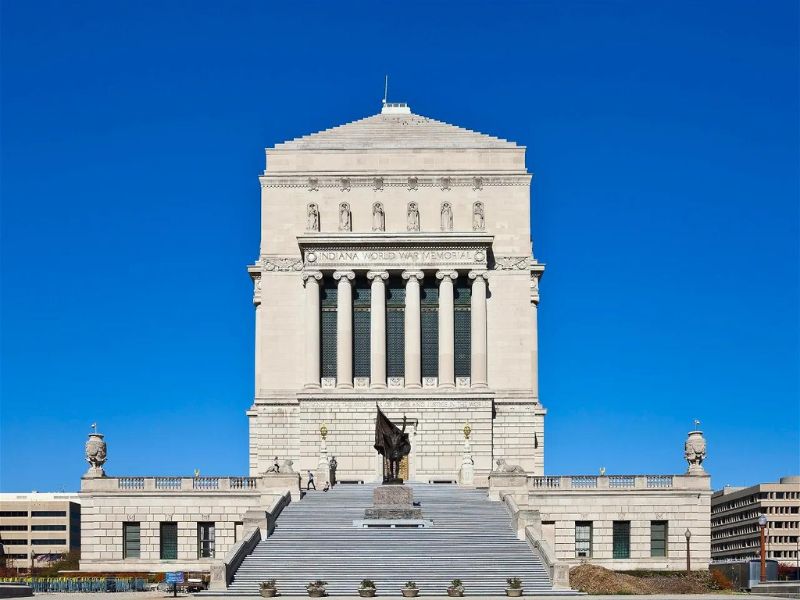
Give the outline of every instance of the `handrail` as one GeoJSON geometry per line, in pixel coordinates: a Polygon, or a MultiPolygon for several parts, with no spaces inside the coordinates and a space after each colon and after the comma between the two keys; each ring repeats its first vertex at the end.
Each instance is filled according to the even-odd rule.
{"type": "Polygon", "coordinates": [[[554,589],[569,589],[569,565],[563,562],[559,562],[554,551],[546,540],[537,538],[536,535],[536,528],[532,526],[525,527],[525,536],[526,540],[531,546],[535,554],[538,556],[550,575],[550,582],[554,589]]]}
{"type": "MultiPolygon", "coordinates": [[[[211,575],[210,588],[217,590],[226,589],[231,583],[236,572],[246,557],[251,554],[262,538],[262,531],[257,520],[247,529],[242,539],[233,546],[226,554],[223,560],[215,562],[211,568],[211,575]]],[[[288,491],[274,498],[269,506],[264,512],[266,520],[266,526],[263,537],[269,537],[274,530],[276,520],[283,510],[291,501],[291,492],[288,491]]]]}

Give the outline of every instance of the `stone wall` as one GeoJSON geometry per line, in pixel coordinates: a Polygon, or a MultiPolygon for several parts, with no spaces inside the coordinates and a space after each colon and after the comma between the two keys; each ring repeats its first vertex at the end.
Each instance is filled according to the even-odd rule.
{"type": "Polygon", "coordinates": [[[251,412],[251,476],[257,476],[270,466],[275,456],[295,460],[295,469],[305,477],[306,470],[316,470],[320,456],[320,425],[325,424],[328,430],[326,445],[328,456],[337,456],[339,479],[378,481],[382,472],[380,457],[374,449],[375,402],[398,426],[406,414],[412,446],[409,469],[410,479],[418,481],[441,480],[457,481],[464,450],[463,427],[469,422],[471,429],[471,452],[475,465],[476,485],[486,485],[495,458],[505,458],[510,464],[520,464],[532,474],[541,474],[543,462],[543,428],[544,410],[537,404],[518,400],[494,402],[488,394],[457,398],[439,397],[387,398],[378,396],[356,397],[352,394],[302,394],[296,405],[258,403],[251,412]]]}
{"type": "Polygon", "coordinates": [[[541,524],[542,538],[553,548],[557,560],[572,565],[587,562],[615,570],[649,569],[664,570],[686,569],[686,529],[691,531],[691,564],[693,569],[706,569],[711,560],[710,547],[710,485],[708,476],[622,476],[602,477],[584,476],[562,477],[533,477],[493,476],[492,495],[496,499],[510,494],[521,510],[537,511],[541,524]],[[630,558],[612,558],[612,525],[614,521],[630,521],[630,558]],[[575,525],[577,521],[592,521],[592,557],[582,558],[576,556],[575,539],[575,525]],[[667,557],[651,557],[651,521],[668,521],[667,557]],[[615,481],[632,483],[627,487],[611,488],[615,481]],[[583,487],[593,483],[596,487],[583,487]]]}
{"type": "MultiPolygon", "coordinates": [[[[80,566],[81,571],[139,571],[162,572],[177,570],[209,570],[213,562],[220,560],[237,541],[237,523],[243,523],[249,510],[262,513],[293,484],[287,477],[254,482],[251,489],[218,489],[210,490],[192,489],[193,478],[163,478],[121,477],[109,478],[83,479],[80,496],[82,507],[82,548],[80,566]],[[178,539],[177,560],[164,560],[160,559],[160,523],[177,523],[178,539]],[[140,558],[125,558],[123,554],[123,525],[127,522],[138,522],[140,526],[140,558]],[[202,522],[213,522],[215,529],[215,547],[214,558],[198,558],[198,524],[202,522]],[[175,490],[155,490],[155,481],[177,486],[175,490]],[[266,489],[271,483],[275,483],[275,489],[266,489]]],[[[229,478],[245,482],[248,478],[229,478]]],[[[204,482],[218,478],[203,478],[204,482]]],[[[297,481],[293,485],[296,492],[297,481]]]]}

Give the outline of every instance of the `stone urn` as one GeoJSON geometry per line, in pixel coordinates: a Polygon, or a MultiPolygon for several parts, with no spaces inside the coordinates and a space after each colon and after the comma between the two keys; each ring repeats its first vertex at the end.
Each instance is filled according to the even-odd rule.
{"type": "Polygon", "coordinates": [[[707,444],[702,432],[703,431],[696,430],[689,432],[685,443],[684,456],[688,463],[687,475],[698,476],[706,475],[706,472],[702,466],[702,463],[706,457],[707,444]]]}
{"type": "Polygon", "coordinates": [[[511,597],[521,597],[523,593],[523,589],[521,588],[506,588],[505,590],[506,596],[511,597]]]}
{"type": "Polygon", "coordinates": [[[95,432],[91,432],[85,445],[85,457],[90,466],[84,477],[90,478],[105,477],[104,469],[102,468],[106,461],[107,455],[107,445],[102,434],[95,432]]]}
{"type": "Polygon", "coordinates": [[[411,588],[407,587],[403,587],[401,590],[403,597],[410,598],[417,597],[419,593],[419,589],[415,587],[411,588]]]}
{"type": "Polygon", "coordinates": [[[260,595],[263,597],[275,597],[277,593],[277,589],[273,587],[269,588],[261,587],[260,590],[260,595]]]}
{"type": "Polygon", "coordinates": [[[463,588],[458,588],[448,587],[447,591],[447,595],[451,597],[461,597],[465,594],[463,588]]]}
{"type": "Polygon", "coordinates": [[[359,588],[358,592],[360,597],[370,598],[375,597],[376,593],[376,588],[359,588]]]}

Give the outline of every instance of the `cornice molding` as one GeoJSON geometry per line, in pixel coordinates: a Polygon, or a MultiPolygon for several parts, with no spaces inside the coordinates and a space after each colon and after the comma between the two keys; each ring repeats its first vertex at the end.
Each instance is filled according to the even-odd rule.
{"type": "Polygon", "coordinates": [[[444,192],[457,188],[469,188],[478,192],[486,187],[529,186],[532,175],[527,173],[496,175],[476,175],[460,176],[443,173],[439,174],[402,176],[376,174],[365,176],[343,175],[278,175],[262,174],[260,178],[261,188],[303,188],[315,192],[325,188],[347,192],[356,187],[371,188],[377,192],[387,188],[405,188],[409,191],[415,191],[421,188],[436,188],[444,192]]]}

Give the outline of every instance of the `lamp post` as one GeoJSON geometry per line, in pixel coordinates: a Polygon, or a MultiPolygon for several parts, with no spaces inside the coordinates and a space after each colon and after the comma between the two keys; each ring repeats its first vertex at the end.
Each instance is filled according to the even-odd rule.
{"type": "Polygon", "coordinates": [[[766,582],[766,559],[765,536],[765,530],[768,520],[766,514],[761,514],[758,519],[758,524],[760,528],[760,582],[762,583],[766,582]]]}
{"type": "Polygon", "coordinates": [[[691,531],[687,528],[685,532],[686,544],[686,570],[688,575],[691,571],[691,564],[690,545],[691,531]]]}

